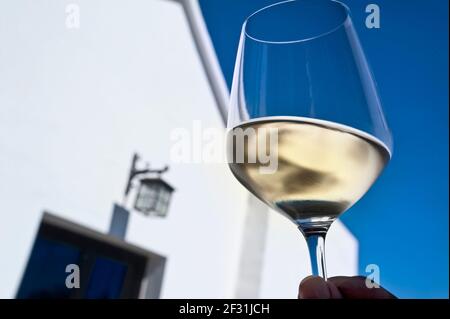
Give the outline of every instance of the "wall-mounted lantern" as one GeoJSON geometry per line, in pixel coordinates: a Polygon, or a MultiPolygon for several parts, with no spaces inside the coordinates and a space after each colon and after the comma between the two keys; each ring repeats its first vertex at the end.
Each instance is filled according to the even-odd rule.
{"type": "Polygon", "coordinates": [[[161,217],[165,217],[167,214],[172,192],[174,191],[174,188],[158,176],[154,178],[144,178],[140,180],[140,184],[137,196],[134,204],[134,208],[138,211],[143,213],[146,215],[155,215],[161,217]]]}
{"type": "Polygon", "coordinates": [[[131,189],[133,180],[139,176],[146,175],[138,180],[139,185],[138,190],[133,207],[136,210],[148,216],[153,216],[166,217],[172,194],[174,190],[172,186],[162,179],[161,175],[168,170],[168,166],[158,170],[147,168],[139,170],[136,167],[139,158],[138,154],[134,154],[127,184],[125,191],[124,201],[126,202],[127,197],[131,189]],[[150,175],[155,175],[151,177],[150,175]]]}

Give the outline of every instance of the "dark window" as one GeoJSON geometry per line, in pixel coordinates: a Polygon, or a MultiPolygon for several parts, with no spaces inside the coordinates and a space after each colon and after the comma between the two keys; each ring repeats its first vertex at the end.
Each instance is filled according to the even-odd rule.
{"type": "Polygon", "coordinates": [[[70,298],[71,292],[65,285],[67,274],[65,271],[67,264],[79,264],[80,256],[80,250],[76,247],[62,243],[52,241],[38,237],[34,245],[22,282],[22,284],[18,292],[17,297],[22,299],[60,298],[70,298]]]}
{"type": "Polygon", "coordinates": [[[39,230],[16,298],[26,299],[47,298],[88,298],[95,299],[138,298],[142,280],[147,262],[147,256],[138,254],[121,246],[114,245],[105,239],[106,235],[92,231],[86,232],[78,232],[71,229],[47,223],[43,221],[39,230]],[[66,287],[66,277],[71,274],[66,272],[66,267],[69,263],[79,265],[80,275],[80,289],[74,288],[70,289],[66,287]],[[96,233],[95,236],[85,234],[87,233],[96,233]]]}
{"type": "Polygon", "coordinates": [[[108,258],[98,257],[95,262],[90,278],[86,295],[86,298],[93,299],[115,299],[120,297],[123,284],[127,270],[127,264],[108,258]]]}

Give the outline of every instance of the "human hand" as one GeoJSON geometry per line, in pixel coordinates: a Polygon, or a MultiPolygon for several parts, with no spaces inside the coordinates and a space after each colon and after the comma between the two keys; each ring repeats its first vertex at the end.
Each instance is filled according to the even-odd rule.
{"type": "Polygon", "coordinates": [[[366,278],[361,276],[349,277],[339,276],[328,278],[327,282],[323,278],[316,276],[308,276],[300,282],[298,298],[301,299],[396,299],[396,297],[382,287],[376,288],[375,287],[371,288],[367,287],[366,282],[366,278]]]}

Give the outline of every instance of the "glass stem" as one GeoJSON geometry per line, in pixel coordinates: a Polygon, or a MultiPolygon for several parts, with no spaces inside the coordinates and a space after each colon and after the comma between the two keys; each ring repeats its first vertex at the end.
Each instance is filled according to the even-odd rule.
{"type": "Polygon", "coordinates": [[[321,277],[327,280],[326,264],[325,259],[325,238],[326,232],[319,232],[315,233],[304,234],[307,242],[309,252],[312,271],[312,275],[321,277]]]}

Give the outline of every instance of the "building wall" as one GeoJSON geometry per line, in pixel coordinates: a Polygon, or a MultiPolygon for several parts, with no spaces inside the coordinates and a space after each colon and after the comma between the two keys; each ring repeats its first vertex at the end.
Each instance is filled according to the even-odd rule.
{"type": "MultiPolygon", "coordinates": [[[[0,297],[7,298],[15,296],[43,211],[47,210],[97,230],[107,232],[113,203],[121,200],[132,153],[137,151],[156,168],[169,164],[171,170],[164,176],[176,189],[167,219],[161,219],[132,214],[126,240],[167,257],[162,293],[163,298],[231,297],[235,295],[241,243],[248,194],[234,179],[225,164],[188,164],[170,162],[171,134],[176,127],[191,130],[196,120],[204,127],[222,127],[222,123],[193,42],[182,7],[177,2],[161,0],[136,0],[129,4],[118,0],[47,1],[18,0],[0,2],[0,166],[0,199],[2,219],[0,226],[0,297]],[[78,4],[80,11],[80,28],[72,29],[66,27],[66,6],[69,2],[78,4]]],[[[270,297],[295,297],[298,280],[309,272],[306,254],[306,246],[294,226],[275,214],[270,214],[261,296],[270,297]]],[[[345,229],[338,225],[328,250],[331,269],[356,272],[356,242],[345,229]]]]}

